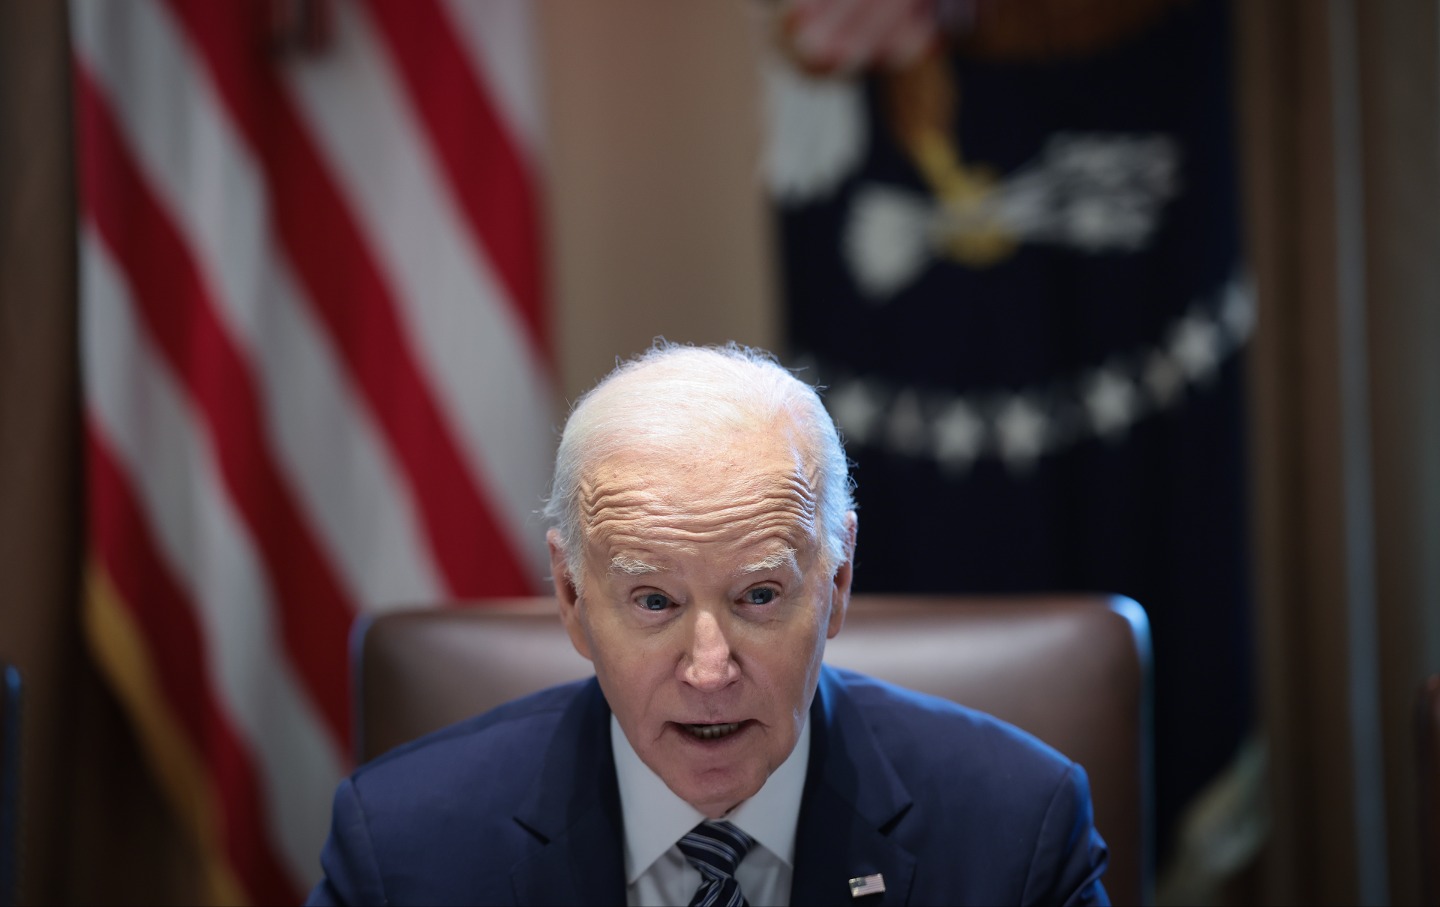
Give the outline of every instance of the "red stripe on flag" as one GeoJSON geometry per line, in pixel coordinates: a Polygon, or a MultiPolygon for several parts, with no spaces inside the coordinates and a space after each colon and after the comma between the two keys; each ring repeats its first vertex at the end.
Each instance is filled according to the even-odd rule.
{"type": "Polygon", "coordinates": [[[264,169],[279,237],[314,309],[331,334],[348,368],[394,451],[416,497],[426,538],[449,585],[449,594],[463,597],[526,594],[536,591],[513,542],[494,517],[412,352],[394,295],[366,243],[349,208],[264,51],[267,23],[263,4],[170,0],[169,4],[210,71],[223,100],[264,169]]]}
{"type": "Polygon", "coordinates": [[[148,661],[158,677],[171,714],[208,767],[223,815],[215,817],[228,859],[257,903],[299,903],[302,894],[272,849],[266,826],[266,811],[252,758],[225,716],[205,665],[206,652],[215,642],[206,639],[195,618],[195,608],[166,564],[125,475],[93,424],[86,431],[89,526],[90,543],[146,640],[148,661]]]}
{"type": "Polygon", "coordinates": [[[366,4],[394,58],[413,107],[418,112],[465,217],[497,271],[531,337],[539,361],[548,361],[548,329],[544,308],[537,210],[529,168],[445,15],[435,0],[413,0],[404,4],[371,0],[366,4]]]}
{"type": "Polygon", "coordinates": [[[226,332],[186,241],[147,184],[99,89],[83,64],[75,66],[81,185],[85,208],[133,287],[136,306],[160,353],[197,405],[212,436],[221,475],[261,557],[277,601],[277,619],[289,658],[337,739],[348,749],[350,737],[347,634],[354,611],[331,565],[307,523],[267,441],[257,393],[245,359],[226,332]]]}

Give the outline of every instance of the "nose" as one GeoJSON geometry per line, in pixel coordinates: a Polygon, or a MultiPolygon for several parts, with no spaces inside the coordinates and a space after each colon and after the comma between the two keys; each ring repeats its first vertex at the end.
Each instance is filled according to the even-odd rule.
{"type": "Polygon", "coordinates": [[[712,692],[722,689],[739,678],[740,673],[721,621],[710,611],[700,610],[695,613],[691,628],[691,636],[688,653],[681,663],[681,680],[703,692],[712,692]]]}

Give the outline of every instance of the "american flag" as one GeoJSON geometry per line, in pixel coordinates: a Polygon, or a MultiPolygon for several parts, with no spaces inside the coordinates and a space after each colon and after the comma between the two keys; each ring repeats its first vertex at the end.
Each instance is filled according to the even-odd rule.
{"type": "Polygon", "coordinates": [[[536,516],[553,450],[554,401],[539,239],[536,174],[541,136],[531,8],[524,0],[371,2],[212,0],[72,0],[73,68],[80,192],[81,319],[88,492],[87,640],[125,706],[169,801],[203,853],[214,901],[297,903],[317,878],[334,785],[352,763],[346,636],[357,615],[410,603],[539,592],[547,567],[536,516]]]}

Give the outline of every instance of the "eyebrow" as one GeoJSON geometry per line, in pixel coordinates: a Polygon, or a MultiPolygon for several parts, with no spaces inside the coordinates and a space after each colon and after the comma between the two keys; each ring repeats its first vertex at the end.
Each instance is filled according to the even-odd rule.
{"type": "Polygon", "coordinates": [[[797,565],[796,556],[796,549],[788,547],[780,551],[776,552],[761,560],[741,568],[742,574],[751,574],[784,567],[797,565]]]}
{"type": "Polygon", "coordinates": [[[627,557],[623,555],[617,555],[611,559],[610,570],[632,576],[647,575],[660,572],[658,568],[637,559],[627,557]]]}

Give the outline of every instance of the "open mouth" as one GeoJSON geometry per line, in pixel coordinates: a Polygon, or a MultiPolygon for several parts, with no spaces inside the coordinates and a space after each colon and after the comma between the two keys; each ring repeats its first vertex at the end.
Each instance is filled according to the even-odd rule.
{"type": "Polygon", "coordinates": [[[684,724],[680,725],[688,733],[695,738],[703,740],[715,740],[730,736],[739,730],[742,726],[743,722],[735,723],[711,724],[684,724]]]}

